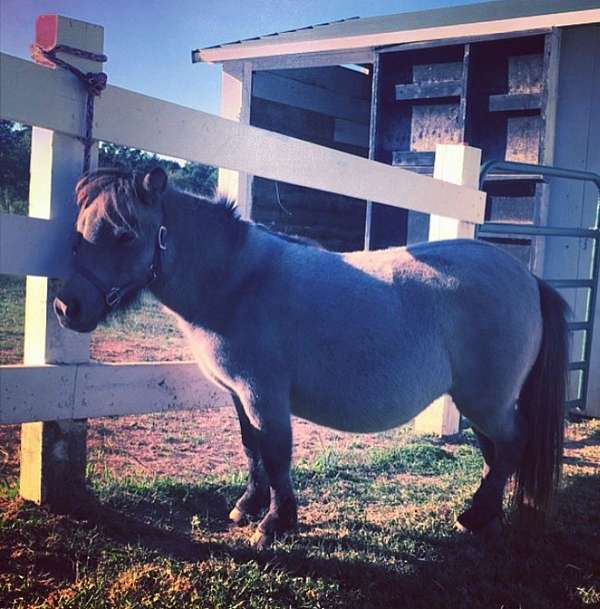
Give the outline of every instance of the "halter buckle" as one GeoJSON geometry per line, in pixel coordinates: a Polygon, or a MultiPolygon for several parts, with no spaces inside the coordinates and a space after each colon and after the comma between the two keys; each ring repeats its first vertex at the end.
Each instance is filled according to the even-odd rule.
{"type": "Polygon", "coordinates": [[[166,240],[167,230],[165,226],[161,225],[159,228],[157,238],[158,246],[160,250],[164,251],[167,249],[166,240]]]}
{"type": "Polygon", "coordinates": [[[120,288],[114,287],[106,294],[105,299],[107,306],[111,308],[119,303],[122,297],[121,290],[120,288]]]}

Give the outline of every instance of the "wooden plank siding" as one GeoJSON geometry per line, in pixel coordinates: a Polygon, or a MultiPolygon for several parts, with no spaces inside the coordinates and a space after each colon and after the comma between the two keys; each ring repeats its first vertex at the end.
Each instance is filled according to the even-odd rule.
{"type": "MultiPolygon", "coordinates": [[[[600,105],[600,24],[569,28],[562,31],[558,83],[559,95],[556,101],[556,128],[553,145],[553,161],[554,165],[600,173],[600,123],[597,116],[600,105]]],[[[549,188],[546,215],[548,224],[553,226],[590,227],[595,223],[598,206],[598,193],[594,185],[568,180],[552,180],[549,188]]],[[[556,237],[547,240],[542,265],[544,276],[552,278],[589,278],[592,247],[590,240],[556,237]]],[[[564,294],[573,310],[575,321],[581,321],[587,316],[595,316],[586,411],[591,416],[600,416],[600,298],[596,303],[596,311],[588,311],[588,301],[589,295],[587,290],[565,290],[564,294]]],[[[581,334],[573,336],[572,349],[573,360],[581,359],[581,334]]],[[[571,373],[571,397],[575,399],[579,383],[578,373],[571,373]]]]}

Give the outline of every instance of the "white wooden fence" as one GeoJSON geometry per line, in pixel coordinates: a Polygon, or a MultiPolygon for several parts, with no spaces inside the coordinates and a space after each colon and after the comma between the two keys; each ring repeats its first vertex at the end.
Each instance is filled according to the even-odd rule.
{"type": "MultiPolygon", "coordinates": [[[[75,211],[73,188],[81,170],[82,146],[78,138],[84,134],[84,90],[72,74],[4,54],[0,55],[0,118],[33,125],[29,218],[0,213],[0,273],[27,276],[24,365],[0,366],[0,424],[22,423],[21,494],[38,502],[50,498],[56,475],[69,475],[69,460],[74,460],[72,446],[77,444],[85,462],[85,435],[82,450],[81,427],[67,422],[90,417],[166,411],[230,401],[227,396],[203,379],[193,363],[150,363],[104,364],[89,362],[89,337],[59,329],[49,306],[47,279],[66,277],[70,265],[69,238],[75,211]]],[[[473,235],[474,224],[483,221],[485,194],[476,190],[480,151],[464,146],[443,146],[437,151],[435,179],[250,126],[225,103],[222,114],[231,118],[218,117],[110,85],[95,102],[94,138],[222,168],[220,183],[237,185],[237,175],[253,175],[432,214],[431,238],[473,235]]],[[[54,17],[57,43],[102,53],[103,28],[63,17],[54,17]]],[[[446,420],[446,430],[457,424],[451,406],[442,398],[423,420],[423,429],[440,430],[440,420],[446,420]]],[[[224,74],[224,86],[243,92],[243,79],[230,70],[224,74]]],[[[64,57],[87,71],[100,69],[96,63],[64,57]]],[[[249,216],[249,201],[243,201],[243,213],[249,216]]]]}

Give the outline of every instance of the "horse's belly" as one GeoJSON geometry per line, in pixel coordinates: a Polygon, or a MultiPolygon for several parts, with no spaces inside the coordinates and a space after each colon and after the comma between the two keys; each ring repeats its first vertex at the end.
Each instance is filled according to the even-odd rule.
{"type": "Polygon", "coordinates": [[[357,390],[350,392],[340,391],[339,387],[334,393],[323,391],[316,393],[301,390],[292,392],[291,411],[296,416],[324,426],[342,431],[358,433],[367,433],[384,431],[401,425],[408,422],[429,403],[429,399],[416,394],[408,396],[403,390],[369,392],[357,390]]]}

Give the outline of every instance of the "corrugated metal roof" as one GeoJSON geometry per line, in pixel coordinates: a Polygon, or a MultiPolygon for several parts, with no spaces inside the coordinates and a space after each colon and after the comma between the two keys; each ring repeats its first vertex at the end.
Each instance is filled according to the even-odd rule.
{"type": "Polygon", "coordinates": [[[263,35],[239,40],[215,45],[200,49],[193,52],[198,52],[206,50],[222,48],[234,45],[240,45],[247,42],[260,40],[264,40],[269,38],[281,36],[280,35],[309,30],[313,30],[317,28],[359,19],[360,19],[359,15],[354,17],[346,18],[302,27],[263,35]]]}
{"type": "Polygon", "coordinates": [[[320,52],[364,48],[409,42],[440,39],[491,33],[499,33],[583,23],[600,22],[600,0],[501,0],[489,2],[367,18],[353,17],[221,44],[192,51],[192,62],[216,62],[279,55],[320,52]]]}

